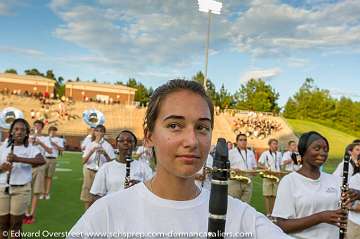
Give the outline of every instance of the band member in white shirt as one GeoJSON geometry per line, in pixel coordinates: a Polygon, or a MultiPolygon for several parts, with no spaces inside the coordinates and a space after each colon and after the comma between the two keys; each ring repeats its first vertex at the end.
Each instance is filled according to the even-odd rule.
{"type": "MultiPolygon", "coordinates": [[[[246,171],[250,171],[254,170],[257,166],[256,160],[253,151],[247,148],[247,136],[241,133],[236,136],[236,147],[229,151],[230,168],[237,170],[246,171]]],[[[244,202],[250,203],[251,199],[253,186],[252,182],[250,183],[242,182],[234,180],[229,180],[229,195],[239,199],[244,202]]],[[[247,177],[252,178],[252,173],[242,173],[247,177]]]]}
{"type": "Polygon", "coordinates": [[[104,138],[106,131],[105,126],[101,125],[97,125],[94,131],[95,139],[91,143],[87,145],[83,154],[83,173],[84,177],[80,199],[84,202],[85,208],[86,209],[89,207],[92,200],[92,195],[91,197],[90,190],[92,185],[96,174],[103,164],[116,158],[113,147],[104,138]]]}
{"type": "MultiPolygon", "coordinates": [[[[275,172],[281,172],[281,164],[282,156],[278,149],[278,140],[273,138],[268,141],[269,150],[263,152],[260,157],[258,163],[259,167],[263,169],[275,172]]],[[[263,178],[263,193],[265,205],[265,208],[267,216],[271,215],[275,200],[278,184],[276,181],[268,178],[263,178]]]]}
{"type": "MultiPolygon", "coordinates": [[[[131,131],[127,130],[122,130],[116,138],[116,143],[119,154],[118,154],[116,159],[103,165],[96,174],[94,181],[91,188],[90,192],[94,197],[94,201],[101,197],[114,192],[125,189],[126,167],[126,157],[129,153],[129,149],[130,150],[134,149],[137,143],[137,139],[131,131]]],[[[129,187],[139,182],[146,181],[152,177],[152,170],[146,162],[142,160],[133,160],[130,164],[130,178],[129,187]]]]}
{"type": "Polygon", "coordinates": [[[25,212],[31,200],[31,190],[32,168],[44,164],[45,162],[38,148],[29,144],[28,139],[29,139],[30,127],[26,120],[22,119],[16,119],[12,124],[9,131],[9,137],[6,144],[3,144],[0,148],[0,238],[7,238],[10,232],[17,233],[21,230],[22,222],[25,212]]]}
{"type": "Polygon", "coordinates": [[[94,140],[95,136],[94,134],[95,130],[95,127],[91,127],[90,129],[89,127],[89,133],[84,139],[81,144],[81,151],[84,152],[86,147],[87,147],[88,144],[92,144],[90,143],[94,140]]]}
{"type": "Polygon", "coordinates": [[[50,199],[50,193],[52,182],[52,178],[55,172],[57,160],[60,151],[61,153],[64,149],[63,141],[61,138],[57,137],[56,133],[58,129],[54,126],[50,126],[52,127],[49,127],[48,132],[49,136],[47,137],[46,137],[45,141],[48,147],[52,148],[52,153],[45,152],[45,157],[46,162],[45,169],[45,186],[43,198],[47,200],[50,199]]]}
{"type": "MultiPolygon", "coordinates": [[[[205,237],[208,229],[210,192],[204,188],[196,186],[194,176],[203,166],[210,150],[212,130],[214,123],[214,108],[210,99],[201,85],[195,81],[177,80],[172,80],[156,89],[150,99],[145,117],[144,127],[145,143],[150,147],[154,148],[157,165],[155,177],[144,183],[139,183],[127,189],[110,194],[96,201],[84,214],[70,231],[68,238],[79,238],[79,233],[83,233],[81,238],[91,238],[86,235],[94,232],[111,234],[115,232],[125,233],[119,237],[143,235],[147,238],[158,237],[160,232],[166,238],[174,237],[179,238],[179,233],[198,233],[198,236],[189,236],[193,238],[205,237]]],[[[277,226],[273,224],[265,217],[247,204],[228,196],[228,206],[225,231],[232,234],[244,232],[251,233],[253,239],[281,239],[288,238],[277,226]]]]}
{"type": "MultiPolygon", "coordinates": [[[[348,178],[349,178],[353,175],[358,172],[360,172],[360,143],[353,143],[349,145],[348,145],[346,149],[344,149],[348,152],[350,152],[350,161],[348,174],[348,178]]],[[[343,167],[344,161],[342,161],[337,167],[335,171],[333,173],[334,175],[342,177],[343,175],[343,167]]]]}
{"type": "MultiPolygon", "coordinates": [[[[45,165],[38,167],[32,169],[32,196],[31,207],[27,211],[24,218],[23,223],[26,224],[33,224],[35,221],[35,216],[39,198],[44,194],[45,182],[45,165]]],[[[52,153],[52,149],[46,143],[46,137],[42,135],[42,131],[44,127],[44,123],[40,120],[33,121],[33,134],[30,135],[29,139],[29,143],[39,148],[39,149],[44,159],[45,157],[45,153],[52,153]]]]}
{"type": "MultiPolygon", "coordinates": [[[[357,200],[351,205],[348,217],[348,222],[346,235],[348,239],[355,238],[360,238],[360,200],[357,200]]],[[[358,172],[351,176],[349,182],[349,187],[355,189],[360,190],[360,172],[358,172]]]]}
{"type": "Polygon", "coordinates": [[[290,140],[288,143],[288,151],[286,151],[283,155],[282,161],[282,165],[286,171],[297,171],[301,166],[301,158],[298,152],[297,151],[297,144],[294,140],[290,140]]]}
{"type": "MultiPolygon", "coordinates": [[[[312,131],[303,134],[300,138],[298,147],[303,163],[300,169],[283,177],[280,183],[272,216],[277,218],[277,224],[287,233],[295,238],[308,239],[339,239],[339,225],[346,222],[345,218],[345,212],[339,206],[341,191],[341,178],[330,174],[325,173],[320,171],[320,166],[324,164],[328,158],[329,144],[325,137],[316,132],[312,131]]],[[[360,192],[351,189],[344,195],[345,201],[350,202],[360,199],[360,192]]]]}

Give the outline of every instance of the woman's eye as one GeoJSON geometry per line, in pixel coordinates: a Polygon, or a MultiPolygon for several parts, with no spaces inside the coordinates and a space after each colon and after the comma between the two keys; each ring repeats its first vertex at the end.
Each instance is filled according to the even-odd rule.
{"type": "Polygon", "coordinates": [[[179,125],[175,123],[171,123],[167,125],[168,128],[173,129],[178,129],[179,127],[179,125]]]}
{"type": "Polygon", "coordinates": [[[202,125],[199,125],[197,128],[197,130],[204,132],[208,132],[210,129],[210,127],[202,125]]]}

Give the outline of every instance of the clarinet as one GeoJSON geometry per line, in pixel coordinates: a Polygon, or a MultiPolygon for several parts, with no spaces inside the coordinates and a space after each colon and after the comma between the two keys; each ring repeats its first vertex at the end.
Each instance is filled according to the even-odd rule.
{"type": "Polygon", "coordinates": [[[128,151],[125,156],[126,164],[126,174],[125,178],[124,187],[125,189],[129,187],[130,185],[130,170],[131,162],[133,161],[131,157],[132,153],[132,146],[128,151]]]}
{"type": "Polygon", "coordinates": [[[211,186],[209,206],[208,231],[208,238],[224,238],[225,226],[226,220],[228,193],[228,183],[230,164],[228,157],[228,150],[226,140],[222,138],[219,138],[216,147],[215,156],[213,162],[213,172],[211,182],[211,186]]]}
{"type": "MultiPolygon", "coordinates": [[[[342,195],[348,191],[349,190],[348,179],[348,175],[350,159],[350,156],[348,152],[346,152],[344,157],[343,170],[343,179],[341,189],[341,198],[340,205],[341,209],[345,210],[346,212],[346,220],[348,216],[348,210],[345,205],[343,200],[342,195]]],[[[343,224],[340,225],[345,228],[339,228],[339,239],[344,239],[346,232],[346,227],[347,223],[343,224]]]]}
{"type": "MultiPolygon", "coordinates": [[[[7,187],[5,189],[5,193],[8,194],[10,193],[10,183],[11,173],[11,169],[10,169],[7,175],[7,187]]],[[[13,154],[14,150],[14,139],[12,139],[10,143],[9,141],[10,149],[10,154],[13,154]]]]}

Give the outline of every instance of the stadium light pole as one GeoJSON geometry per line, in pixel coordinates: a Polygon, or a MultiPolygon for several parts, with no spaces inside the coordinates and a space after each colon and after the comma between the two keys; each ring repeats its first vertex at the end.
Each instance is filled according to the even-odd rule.
{"type": "Polygon", "coordinates": [[[206,91],[207,89],[207,79],[208,61],[208,56],[209,44],[210,34],[211,16],[212,12],[214,14],[220,14],[222,6],[222,4],[223,3],[212,0],[198,0],[199,10],[200,12],[204,12],[208,13],[208,25],[206,42],[205,51],[205,64],[204,87],[206,91]]]}

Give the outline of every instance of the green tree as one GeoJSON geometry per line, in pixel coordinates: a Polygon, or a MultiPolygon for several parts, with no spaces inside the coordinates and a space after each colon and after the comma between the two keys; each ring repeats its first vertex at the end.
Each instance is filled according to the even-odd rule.
{"type": "Polygon", "coordinates": [[[35,68],[31,69],[29,69],[24,71],[25,74],[28,75],[43,76],[44,76],[44,74],[40,72],[35,68]]]}
{"type": "Polygon", "coordinates": [[[47,70],[45,77],[49,79],[51,79],[55,81],[56,81],[56,78],[54,72],[53,74],[53,70],[47,70]]]}
{"type": "MultiPolygon", "coordinates": [[[[216,102],[218,97],[217,94],[215,86],[213,82],[208,78],[206,82],[207,89],[206,90],[207,95],[211,98],[213,102],[216,102]]],[[[200,71],[199,70],[192,78],[192,80],[198,82],[199,84],[204,85],[204,81],[205,77],[203,73],[200,71]]]]}
{"type": "Polygon", "coordinates": [[[238,109],[243,109],[255,111],[273,112],[277,113],[281,110],[277,102],[279,95],[271,86],[264,81],[260,79],[256,80],[251,78],[246,84],[242,84],[239,90],[234,93],[234,99],[236,103],[235,107],[238,109]]]}
{"type": "Polygon", "coordinates": [[[233,99],[231,94],[225,89],[224,85],[223,83],[220,89],[219,93],[217,93],[216,101],[215,105],[220,107],[220,109],[227,109],[232,107],[233,105],[233,99]]]}
{"type": "Polygon", "coordinates": [[[135,94],[135,101],[141,102],[140,103],[140,105],[145,105],[148,103],[149,99],[150,96],[149,91],[142,83],[138,82],[133,78],[129,78],[128,82],[127,82],[126,86],[137,89],[136,93],[135,94]]]}
{"type": "Polygon", "coordinates": [[[17,71],[14,69],[13,68],[5,70],[5,73],[17,74],[17,71]]]}

